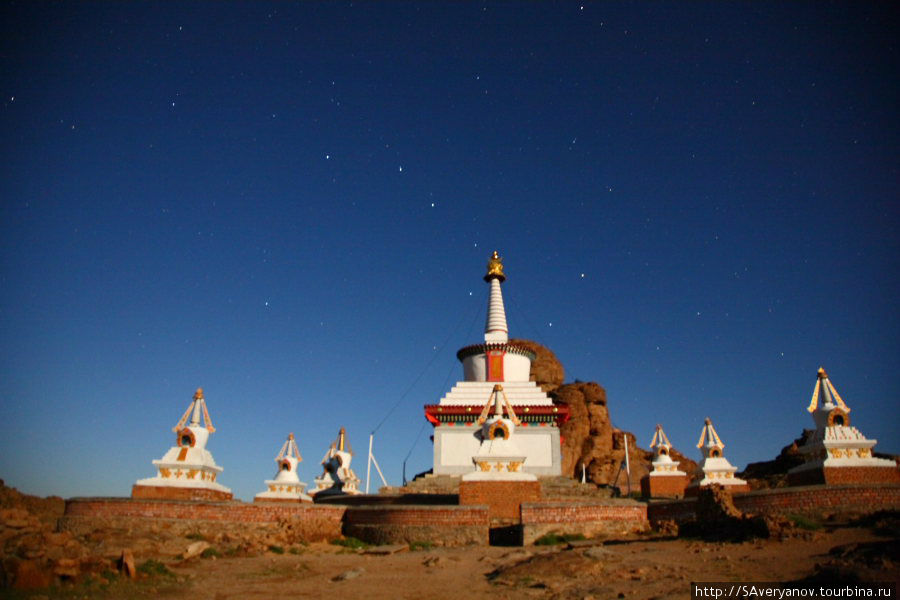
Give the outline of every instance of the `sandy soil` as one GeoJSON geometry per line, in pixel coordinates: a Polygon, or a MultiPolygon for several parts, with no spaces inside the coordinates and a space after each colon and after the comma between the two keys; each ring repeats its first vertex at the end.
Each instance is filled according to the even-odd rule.
{"type": "Polygon", "coordinates": [[[784,541],[759,541],[740,543],[710,543],[688,540],[643,540],[572,547],[562,546],[436,548],[376,556],[321,543],[293,549],[292,553],[230,558],[195,558],[182,563],[166,562],[173,575],[159,575],[136,582],[119,580],[106,584],[90,583],[37,593],[46,598],[159,598],[177,600],[228,600],[284,597],[303,598],[333,597],[378,599],[539,598],[584,598],[689,599],[691,581],[789,581],[805,578],[825,566],[838,564],[870,580],[899,580],[898,540],[865,528],[845,527],[811,533],[784,541]]]}

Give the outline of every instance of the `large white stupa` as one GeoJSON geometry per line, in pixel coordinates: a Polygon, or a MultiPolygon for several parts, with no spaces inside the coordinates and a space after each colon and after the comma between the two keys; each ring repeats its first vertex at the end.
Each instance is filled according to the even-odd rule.
{"type": "Polygon", "coordinates": [[[799,448],[805,459],[804,463],[787,471],[789,485],[868,483],[900,483],[900,472],[895,461],[873,457],[872,452],[877,440],[867,438],[855,427],[851,427],[849,414],[851,410],[844,402],[831,382],[824,368],[820,367],[810,404],[807,409],[815,422],[815,431],[807,443],[799,448]]]}
{"type": "Polygon", "coordinates": [[[297,468],[302,459],[293,434],[291,432],[275,459],[278,469],[275,479],[264,481],[267,489],[254,497],[255,502],[300,502],[304,501],[311,502],[312,498],[305,493],[306,483],[299,481],[297,468]]]}
{"type": "Polygon", "coordinates": [[[215,481],[224,468],[218,466],[206,446],[210,434],[215,432],[210,419],[202,388],[198,388],[189,406],[173,430],[176,434],[176,443],[161,459],[151,461],[158,470],[158,476],[139,480],[132,487],[132,498],[144,498],[207,500],[227,500],[232,498],[231,490],[215,481]]]}
{"type": "Polygon", "coordinates": [[[516,442],[524,457],[522,472],[549,476],[561,474],[560,426],[568,417],[568,407],[555,405],[549,396],[529,378],[531,363],[536,357],[528,348],[510,343],[501,286],[506,279],[501,258],[495,251],[488,263],[485,279],[491,287],[483,343],[465,347],[458,351],[457,358],[462,362],[464,379],[456,384],[436,405],[425,405],[425,417],[434,425],[434,474],[463,475],[472,471],[472,457],[478,454],[485,436],[477,420],[486,398],[490,397],[495,384],[500,383],[521,424],[516,427],[516,442]]]}
{"type": "Polygon", "coordinates": [[[696,494],[699,488],[715,484],[720,485],[732,491],[749,491],[749,486],[745,480],[738,478],[734,475],[737,470],[724,456],[724,444],[713,426],[711,419],[706,418],[697,446],[700,450],[702,458],[698,466],[698,478],[689,485],[685,492],[686,496],[696,494]]]}

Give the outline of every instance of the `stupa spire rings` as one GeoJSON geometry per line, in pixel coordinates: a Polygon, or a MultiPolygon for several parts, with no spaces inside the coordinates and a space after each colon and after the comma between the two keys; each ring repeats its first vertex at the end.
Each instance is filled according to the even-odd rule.
{"type": "Polygon", "coordinates": [[[498,251],[495,250],[489,260],[487,266],[487,272],[483,279],[487,282],[489,282],[493,279],[497,279],[502,283],[506,278],[503,269],[502,259],[499,255],[498,251]]]}

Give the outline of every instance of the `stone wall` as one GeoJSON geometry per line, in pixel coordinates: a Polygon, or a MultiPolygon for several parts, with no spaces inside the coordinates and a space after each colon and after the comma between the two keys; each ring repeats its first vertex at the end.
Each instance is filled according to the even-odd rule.
{"type": "Polygon", "coordinates": [[[347,507],[344,517],[343,533],[373,544],[386,544],[427,542],[432,544],[453,546],[471,544],[487,544],[490,524],[489,510],[487,506],[391,505],[347,507]]]}
{"type": "Polygon", "coordinates": [[[521,520],[523,531],[523,543],[528,545],[547,533],[567,534],[581,534],[587,537],[598,537],[628,535],[648,530],[647,505],[629,500],[605,501],[572,501],[525,503],[521,504],[521,520]]]}
{"type": "MultiPolygon", "coordinates": [[[[884,484],[870,485],[812,486],[767,489],[733,494],[733,500],[735,507],[745,513],[814,515],[825,514],[855,514],[872,513],[881,510],[900,510],[900,485],[884,484]]],[[[648,505],[647,514],[653,524],[667,519],[682,522],[690,520],[694,517],[695,499],[652,502],[648,505]]]]}

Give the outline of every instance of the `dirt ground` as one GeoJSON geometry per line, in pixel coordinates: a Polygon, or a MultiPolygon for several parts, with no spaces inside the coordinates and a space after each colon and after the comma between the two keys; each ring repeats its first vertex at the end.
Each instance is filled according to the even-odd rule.
{"type": "Polygon", "coordinates": [[[157,598],[177,600],[228,600],[284,597],[301,598],[333,597],[378,599],[539,598],[587,598],[682,599],[690,598],[690,581],[795,581],[817,574],[821,577],[841,577],[843,581],[895,581],[900,580],[900,555],[897,537],[863,527],[836,527],[781,541],[758,541],[739,543],[712,543],[680,539],[663,539],[597,543],[585,542],[556,546],[432,548],[377,555],[323,543],[290,548],[282,554],[267,552],[259,556],[194,558],[186,562],[162,561],[170,572],[131,581],[115,576],[26,593],[18,592],[10,598],[157,598]]]}

